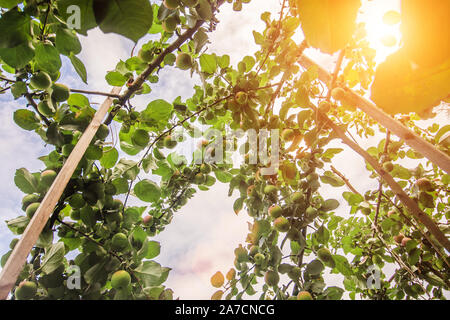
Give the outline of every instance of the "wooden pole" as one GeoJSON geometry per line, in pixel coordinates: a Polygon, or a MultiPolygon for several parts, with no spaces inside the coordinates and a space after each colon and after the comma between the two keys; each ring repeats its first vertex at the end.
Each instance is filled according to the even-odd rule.
{"type": "MultiPolygon", "coordinates": [[[[55,207],[85,152],[87,148],[90,144],[113,102],[113,97],[108,97],[102,104],[95,114],[93,119],[85,131],[70,155],[45,196],[39,207],[26,228],[19,241],[14,248],[10,256],[0,274],[0,299],[7,299],[9,293],[13,288],[30,252],[54,210],[55,207]]],[[[116,87],[112,89],[111,95],[119,95],[122,88],[116,87]]]]}
{"type": "MultiPolygon", "coordinates": [[[[390,116],[370,101],[362,97],[352,90],[345,87],[341,87],[346,91],[348,99],[352,103],[383,126],[401,139],[412,148],[424,156],[447,173],[450,173],[450,156],[439,150],[406,127],[401,123],[390,116]]],[[[323,82],[327,84],[332,80],[332,75],[326,70],[320,66],[315,62],[303,54],[298,61],[303,67],[307,68],[313,66],[318,68],[319,79],[323,82]]]]}

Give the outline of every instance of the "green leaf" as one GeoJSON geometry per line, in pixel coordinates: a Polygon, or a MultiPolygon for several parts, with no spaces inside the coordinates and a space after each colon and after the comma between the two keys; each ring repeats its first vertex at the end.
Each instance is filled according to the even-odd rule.
{"type": "Polygon", "coordinates": [[[116,188],[116,193],[118,194],[122,194],[127,193],[129,187],[127,179],[123,178],[118,178],[111,181],[116,188]]]}
{"type": "Polygon", "coordinates": [[[11,220],[6,221],[7,223],[7,227],[15,234],[21,234],[28,224],[30,220],[27,216],[20,216],[16,218],[11,220]]]}
{"type": "Polygon", "coordinates": [[[153,4],[152,6],[153,10],[153,23],[148,33],[153,34],[157,34],[162,32],[163,30],[162,26],[160,23],[155,23],[155,21],[157,22],[158,20],[158,10],[159,6],[157,4],[153,4]]]}
{"type": "Polygon", "coordinates": [[[76,55],[80,53],[82,49],[81,44],[76,34],[70,29],[58,28],[56,32],[56,47],[61,54],[68,56],[72,54],[76,55]]]}
{"type": "Polygon", "coordinates": [[[342,298],[344,291],[343,289],[335,286],[331,286],[333,287],[327,287],[323,293],[326,297],[327,300],[339,300],[342,298]]]}
{"type": "Polygon", "coordinates": [[[355,28],[355,23],[360,5],[360,0],[337,1],[333,0],[300,0],[296,2],[303,31],[307,41],[310,46],[317,48],[326,53],[333,53],[344,48],[351,39],[355,28]]]}
{"type": "Polygon", "coordinates": [[[36,62],[40,68],[47,72],[51,74],[59,71],[62,65],[59,52],[53,45],[46,43],[40,43],[36,45],[35,54],[35,58],[36,62]]]}
{"type": "Polygon", "coordinates": [[[435,143],[441,143],[441,139],[446,133],[450,131],[450,125],[445,125],[447,126],[444,126],[440,129],[439,130],[436,134],[435,139],[435,143]]]}
{"type": "Polygon", "coordinates": [[[331,211],[337,209],[339,206],[339,201],[338,201],[335,199],[329,199],[325,201],[321,208],[322,210],[327,211],[331,211]]]}
{"type": "Polygon", "coordinates": [[[253,31],[253,34],[255,42],[257,45],[261,45],[264,44],[264,40],[265,40],[263,35],[262,34],[255,31],[253,31]]]}
{"type": "Polygon", "coordinates": [[[83,82],[87,84],[87,73],[86,68],[83,62],[73,54],[71,54],[69,58],[75,70],[80,77],[83,82]]]}
{"type": "Polygon", "coordinates": [[[102,281],[100,280],[105,280],[105,262],[100,262],[89,268],[83,276],[86,282],[87,283],[91,285],[102,281]]]}
{"type": "Polygon", "coordinates": [[[34,112],[24,109],[19,109],[14,112],[14,114],[13,118],[16,124],[23,129],[26,130],[30,131],[39,128],[40,124],[40,120],[39,119],[34,112]]]}
{"type": "Polygon", "coordinates": [[[319,227],[315,234],[316,234],[317,241],[320,243],[325,244],[328,242],[330,235],[329,231],[324,226],[320,226],[322,227],[319,227]]]}
{"type": "Polygon", "coordinates": [[[141,38],[146,35],[152,26],[153,20],[153,10],[149,0],[94,0],[94,6],[93,4],[95,18],[101,30],[105,33],[116,33],[124,36],[136,42],[141,38]]]}
{"type": "Polygon", "coordinates": [[[27,84],[21,81],[17,81],[11,88],[11,92],[13,95],[15,99],[17,99],[22,96],[22,95],[27,93],[27,84]]]}
{"type": "Polygon", "coordinates": [[[124,85],[127,81],[127,78],[123,75],[120,73],[116,71],[111,71],[113,72],[108,72],[105,78],[108,84],[112,86],[116,86],[120,87],[124,85]]]}
{"type": "Polygon", "coordinates": [[[199,62],[200,60],[201,71],[207,73],[211,74],[215,73],[215,72],[217,68],[217,63],[216,56],[211,54],[202,54],[200,57],[199,62]]]}
{"type": "Polygon", "coordinates": [[[167,268],[161,267],[161,265],[153,261],[145,261],[137,268],[133,272],[139,280],[143,283],[145,287],[159,286],[166,280],[171,269],[167,268]]]}
{"type": "Polygon", "coordinates": [[[164,100],[160,99],[153,101],[149,103],[147,107],[141,114],[144,121],[148,121],[151,122],[152,120],[158,122],[165,122],[169,119],[173,109],[173,105],[164,100]]]}
{"type": "Polygon", "coordinates": [[[70,95],[67,101],[67,105],[68,104],[71,106],[77,106],[81,108],[90,106],[89,99],[85,96],[82,94],[76,93],[74,93],[70,95]]]}
{"type": "Polygon", "coordinates": [[[40,234],[38,239],[36,243],[36,247],[43,248],[45,249],[53,243],[53,237],[54,235],[52,230],[45,230],[40,234]]]}
{"type": "Polygon", "coordinates": [[[21,0],[0,0],[0,7],[1,7],[5,8],[10,9],[14,7],[23,1],[21,0]]]}
{"type": "Polygon", "coordinates": [[[332,159],[336,154],[338,154],[344,150],[341,148],[329,148],[322,154],[321,155],[322,158],[332,159]]]}
{"type": "Polygon", "coordinates": [[[29,172],[26,168],[22,168],[15,171],[14,181],[17,187],[23,192],[27,194],[31,194],[37,192],[38,181],[37,181],[36,177],[29,172]]]}
{"type": "Polygon", "coordinates": [[[323,264],[320,260],[314,259],[316,260],[311,261],[306,267],[305,272],[308,274],[313,276],[318,275],[322,272],[325,268],[323,264]]]}
{"type": "Polygon", "coordinates": [[[30,32],[31,30],[30,25],[31,17],[24,13],[16,10],[11,10],[1,14],[0,20],[0,48],[13,48],[26,43],[31,40],[31,36],[30,32]]]}
{"type": "Polygon", "coordinates": [[[229,172],[220,170],[215,170],[214,173],[217,179],[218,180],[223,183],[228,183],[232,180],[233,176],[229,172]]]}
{"type": "Polygon", "coordinates": [[[253,57],[249,56],[245,56],[242,61],[245,63],[246,67],[246,72],[248,72],[253,68],[256,63],[255,59],[253,57]]]}
{"type": "Polygon", "coordinates": [[[394,168],[392,172],[391,173],[392,176],[397,177],[401,179],[408,180],[412,177],[412,174],[410,170],[399,165],[394,165],[394,168]]]}
{"type": "Polygon", "coordinates": [[[223,69],[226,68],[228,68],[230,64],[230,56],[228,55],[224,55],[222,56],[217,58],[219,67],[223,69]]]}
{"type": "Polygon", "coordinates": [[[233,205],[233,209],[236,214],[237,214],[242,210],[244,201],[244,198],[239,198],[236,200],[235,201],[233,205]]]}
{"type": "Polygon", "coordinates": [[[41,269],[44,273],[48,274],[57,269],[63,262],[65,253],[64,244],[63,242],[58,242],[54,244],[46,251],[41,264],[41,269]]]}
{"type": "Polygon", "coordinates": [[[159,242],[155,241],[149,241],[148,244],[147,254],[145,258],[148,259],[152,259],[158,256],[160,253],[161,246],[159,242]]]}
{"type": "Polygon", "coordinates": [[[347,201],[350,206],[355,206],[362,202],[364,200],[363,196],[359,194],[355,194],[350,192],[343,192],[343,198],[347,201]]]}
{"type": "Polygon", "coordinates": [[[155,202],[160,199],[161,195],[161,191],[158,185],[154,182],[146,179],[139,182],[135,185],[134,190],[135,193],[138,198],[143,201],[148,202],[155,202]]]}
{"type": "Polygon", "coordinates": [[[0,58],[10,67],[19,69],[22,68],[28,64],[28,62],[32,60],[34,56],[34,49],[32,48],[30,43],[25,43],[20,45],[13,48],[0,48],[0,58]]]}
{"type": "Polygon", "coordinates": [[[348,277],[352,275],[353,273],[350,265],[347,260],[347,258],[341,255],[333,255],[333,259],[335,262],[335,267],[340,273],[346,277],[348,277]]]}
{"type": "Polygon", "coordinates": [[[324,183],[329,184],[334,187],[339,187],[345,185],[345,182],[339,177],[332,172],[330,171],[326,171],[323,176],[320,176],[320,180],[324,183]]]}
{"type": "Polygon", "coordinates": [[[101,159],[100,160],[100,164],[101,164],[103,168],[109,169],[115,167],[113,166],[117,163],[119,156],[119,154],[116,148],[108,147],[110,148],[105,148],[101,159]]]}
{"type": "Polygon", "coordinates": [[[196,33],[193,38],[194,40],[194,44],[195,52],[197,55],[208,42],[208,36],[204,28],[200,28],[196,33]]]}

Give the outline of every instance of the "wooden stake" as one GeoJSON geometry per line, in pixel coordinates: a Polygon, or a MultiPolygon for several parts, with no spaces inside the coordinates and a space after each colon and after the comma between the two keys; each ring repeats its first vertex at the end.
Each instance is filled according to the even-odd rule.
{"type": "MultiPolygon", "coordinates": [[[[352,102],[355,106],[360,108],[364,112],[401,139],[412,148],[424,156],[447,173],[450,173],[450,156],[439,150],[430,143],[421,138],[398,121],[387,114],[370,101],[362,97],[352,90],[348,88],[343,87],[348,96],[348,100],[352,102]]],[[[306,68],[312,66],[316,66],[318,69],[319,79],[328,85],[332,80],[332,75],[326,70],[305,55],[302,55],[298,60],[301,65],[306,68]]]]}
{"type": "MultiPolygon", "coordinates": [[[[73,174],[86,151],[113,102],[113,97],[108,97],[102,104],[94,116],[93,120],[85,131],[70,155],[45,196],[38,209],[32,218],[17,244],[14,248],[0,275],[0,299],[7,299],[9,293],[13,288],[30,252],[46,224],[73,174]]],[[[122,88],[116,87],[112,89],[111,95],[119,95],[122,88]]]]}

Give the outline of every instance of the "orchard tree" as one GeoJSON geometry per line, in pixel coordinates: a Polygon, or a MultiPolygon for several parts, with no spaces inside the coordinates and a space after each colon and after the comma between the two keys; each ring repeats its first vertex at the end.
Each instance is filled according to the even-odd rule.
{"type": "Polygon", "coordinates": [[[279,13],[263,13],[266,29],[252,31],[259,50],[233,66],[228,55],[220,56],[206,50],[210,34],[218,25],[217,12],[226,5],[240,12],[250,0],[119,0],[51,0],[35,1],[0,0],[0,79],[1,91],[24,103],[22,108],[14,111],[14,122],[52,147],[50,153],[39,158],[43,162],[40,173],[18,168],[13,181],[24,194],[21,215],[6,222],[12,233],[21,237],[13,240],[2,258],[1,298],[28,299],[172,299],[175,293],[164,285],[171,269],[156,262],[161,244],[151,239],[165,229],[176,213],[199,191],[207,190],[218,181],[229,184],[229,195],[235,198],[234,213],[247,213],[252,220],[247,237],[237,249],[229,272],[211,275],[211,284],[218,289],[212,299],[270,299],[285,300],[340,299],[345,292],[353,299],[443,299],[450,285],[449,242],[450,125],[440,127],[433,119],[433,108],[442,103],[447,108],[450,89],[449,1],[402,1],[401,14],[389,11],[384,18],[387,23],[401,23],[402,47],[377,67],[363,24],[356,21],[361,0],[282,0],[279,13]],[[97,27],[105,33],[116,33],[136,42],[149,33],[153,39],[140,46],[131,58],[120,62],[104,78],[114,88],[111,93],[75,89],[59,82],[63,54],[71,62],[81,81],[88,83],[84,63],[76,56],[83,50],[78,37],[97,27]],[[153,100],[144,108],[135,108],[136,96],[146,97],[160,79],[159,70],[174,67],[199,76],[201,82],[189,100],[153,100]],[[378,188],[358,191],[344,173],[333,165],[334,156],[344,151],[357,153],[371,178],[379,180],[378,188]],[[330,73],[302,53],[310,46],[328,55],[339,55],[334,69],[330,73]],[[179,142],[198,138],[198,126],[208,127],[190,162],[176,149],[179,142]],[[231,161],[206,161],[241,150],[245,161],[238,168],[231,161]],[[348,189],[342,196],[346,203],[324,197],[324,189],[344,186],[348,189]],[[254,132],[259,139],[245,142],[239,149],[237,139],[229,132],[254,132]],[[96,110],[90,105],[88,95],[106,95],[106,101],[96,110]],[[326,272],[344,276],[342,286],[327,284],[326,272]],[[268,157],[258,157],[257,141],[267,141],[268,157]],[[423,130],[415,122],[426,118],[431,125],[423,130]],[[117,135],[109,130],[113,120],[121,128],[117,135]],[[130,197],[136,197],[143,206],[130,206],[130,197]],[[394,270],[392,277],[386,278],[384,265],[394,270]],[[339,206],[347,208],[345,215],[335,213],[339,206]],[[404,159],[416,164],[413,169],[406,168],[404,159]],[[369,137],[376,145],[360,144],[369,137]],[[299,33],[304,35],[304,41],[296,42],[299,33]]]}

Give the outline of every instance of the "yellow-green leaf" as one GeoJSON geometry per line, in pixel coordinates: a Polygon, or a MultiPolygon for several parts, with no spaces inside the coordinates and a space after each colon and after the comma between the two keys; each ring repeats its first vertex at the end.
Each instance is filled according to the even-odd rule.
{"type": "Polygon", "coordinates": [[[360,0],[297,0],[297,10],[299,14],[302,27],[304,34],[309,45],[319,49],[326,53],[333,53],[345,47],[350,40],[355,29],[355,22],[360,4],[360,0]]]}
{"type": "Polygon", "coordinates": [[[213,287],[220,288],[224,283],[225,279],[223,275],[220,271],[217,271],[211,278],[211,283],[213,287]]]}

